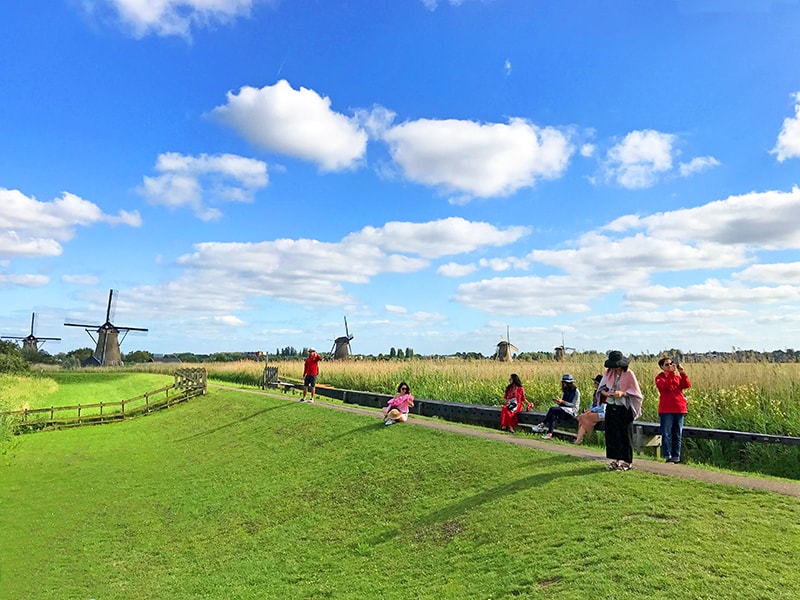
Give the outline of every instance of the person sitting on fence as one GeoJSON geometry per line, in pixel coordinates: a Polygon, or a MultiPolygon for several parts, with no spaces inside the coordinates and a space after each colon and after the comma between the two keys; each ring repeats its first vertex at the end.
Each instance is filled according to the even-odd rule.
{"type": "Polygon", "coordinates": [[[557,405],[550,408],[546,414],[543,422],[534,428],[533,431],[541,433],[546,432],[542,439],[552,439],[555,426],[557,420],[573,418],[576,416],[580,405],[580,393],[571,374],[564,374],[561,380],[562,394],[560,398],[553,398],[552,401],[557,405]]]}
{"type": "Polygon", "coordinates": [[[593,396],[591,406],[577,417],[578,425],[578,430],[574,444],[581,444],[584,437],[592,434],[597,424],[605,419],[605,411],[606,401],[602,393],[606,388],[599,385],[603,375],[598,374],[593,380],[595,390],[593,396]]]}
{"type": "Polygon", "coordinates": [[[523,409],[530,410],[533,405],[527,400],[522,382],[516,373],[510,375],[509,382],[504,391],[504,403],[501,409],[500,422],[501,430],[513,433],[518,423],[518,415],[523,409]]]}
{"type": "Polygon", "coordinates": [[[391,425],[397,422],[407,422],[409,411],[414,405],[414,396],[411,395],[409,385],[405,382],[401,382],[398,386],[396,395],[389,401],[387,406],[383,410],[385,421],[385,425],[391,425]]]}

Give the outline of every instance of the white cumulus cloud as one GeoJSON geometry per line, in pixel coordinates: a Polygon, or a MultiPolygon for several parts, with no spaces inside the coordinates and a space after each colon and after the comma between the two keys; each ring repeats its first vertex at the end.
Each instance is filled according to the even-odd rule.
{"type": "Polygon", "coordinates": [[[391,156],[409,180],[438,188],[447,193],[461,194],[468,198],[506,196],[526,187],[533,186],[538,178],[557,178],[563,174],[574,151],[567,134],[553,127],[541,128],[523,119],[515,118],[506,123],[482,124],[474,121],[418,119],[389,128],[382,138],[389,144],[391,156]]]}
{"type": "Polygon", "coordinates": [[[161,36],[178,36],[190,39],[192,28],[209,26],[215,23],[228,23],[239,17],[249,16],[254,0],[83,0],[83,5],[89,14],[101,14],[109,9],[123,25],[128,28],[135,37],[140,38],[152,33],[161,36]]]}
{"type": "Polygon", "coordinates": [[[632,189],[649,187],[656,183],[660,174],[670,171],[673,166],[673,147],[677,139],[675,135],[651,130],[631,131],[622,141],[609,150],[606,159],[606,178],[614,180],[623,187],[632,189]]]}
{"type": "Polygon", "coordinates": [[[795,116],[784,120],[782,128],[778,136],[775,148],[770,152],[776,155],[778,161],[782,162],[789,158],[796,158],[800,157],[800,91],[793,96],[796,102],[795,107],[795,116]]]}
{"type": "Polygon", "coordinates": [[[348,117],[331,109],[331,100],[312,90],[301,87],[297,91],[285,80],[280,80],[275,85],[258,88],[243,86],[238,93],[227,92],[227,104],[214,108],[211,114],[235,130],[250,142],[264,149],[316,163],[322,171],[338,171],[356,167],[366,152],[367,134],[359,125],[357,119],[348,117]]]}
{"type": "Polygon", "coordinates": [[[0,188],[0,258],[58,256],[62,251],[62,243],[70,240],[74,237],[77,226],[86,227],[99,223],[115,225],[121,224],[136,227],[141,226],[141,219],[138,212],[121,211],[116,215],[105,214],[100,207],[71,193],[64,192],[61,197],[48,202],[42,202],[25,195],[20,191],[0,188]]]}
{"type": "Polygon", "coordinates": [[[137,191],[152,204],[176,208],[186,206],[190,207],[199,219],[209,221],[220,218],[222,213],[219,209],[207,206],[209,202],[252,201],[254,194],[268,184],[267,165],[260,161],[231,154],[188,156],[172,152],[161,154],[158,158],[154,169],[161,174],[155,177],[145,176],[137,191]]]}

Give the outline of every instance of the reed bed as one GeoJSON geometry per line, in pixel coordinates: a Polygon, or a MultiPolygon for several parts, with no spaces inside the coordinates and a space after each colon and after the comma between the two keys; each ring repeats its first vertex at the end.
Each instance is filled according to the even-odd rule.
{"type": "MultiPolygon", "coordinates": [[[[510,373],[517,373],[524,383],[527,395],[538,411],[550,407],[550,398],[559,393],[561,374],[570,373],[576,378],[586,407],[592,394],[592,378],[603,371],[602,361],[529,362],[502,363],[497,361],[445,359],[441,360],[377,361],[326,361],[321,364],[319,383],[345,389],[393,393],[400,381],[407,381],[417,397],[453,402],[490,405],[499,404],[510,373]]],[[[800,436],[800,363],[695,363],[685,365],[693,387],[687,392],[690,410],[686,423],[695,426],[800,436]]],[[[240,361],[229,363],[204,363],[211,378],[243,385],[259,385],[265,363],[240,361]]],[[[643,420],[657,421],[658,395],[653,381],[659,369],[656,363],[634,363],[630,364],[639,380],[644,395],[643,420]]],[[[278,362],[279,378],[289,381],[302,381],[303,361],[278,362]]],[[[149,364],[145,368],[174,370],[174,365],[149,364]]]]}

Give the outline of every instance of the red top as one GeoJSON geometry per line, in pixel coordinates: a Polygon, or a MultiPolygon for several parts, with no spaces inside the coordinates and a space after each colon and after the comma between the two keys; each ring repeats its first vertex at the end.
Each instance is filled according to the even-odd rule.
{"type": "Polygon", "coordinates": [[[322,356],[316,353],[315,353],[308,356],[305,361],[304,366],[304,376],[317,376],[319,368],[318,363],[322,360],[322,356]]]}
{"type": "Polygon", "coordinates": [[[691,384],[685,372],[679,374],[672,372],[662,372],[655,377],[655,384],[659,391],[659,399],[658,414],[685,414],[688,412],[687,407],[687,401],[682,391],[691,387],[691,384]]]}
{"type": "Polygon", "coordinates": [[[510,385],[506,389],[504,395],[505,404],[507,405],[509,400],[516,399],[516,403],[517,405],[513,413],[519,412],[523,410],[523,405],[526,405],[526,410],[530,410],[532,408],[532,404],[527,400],[524,389],[523,387],[510,385]]]}

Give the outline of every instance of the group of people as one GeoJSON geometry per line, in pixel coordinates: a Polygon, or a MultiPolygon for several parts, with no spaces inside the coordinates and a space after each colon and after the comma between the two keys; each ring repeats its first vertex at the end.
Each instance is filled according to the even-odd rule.
{"type": "MultiPolygon", "coordinates": [[[[397,392],[383,410],[386,426],[391,425],[397,422],[403,422],[407,421],[410,410],[414,405],[414,398],[411,394],[409,385],[405,382],[398,384],[397,392]]],[[[312,346],[304,363],[303,382],[303,390],[300,402],[314,403],[316,385],[319,372],[319,362],[324,359],[312,346]]]]}
{"type": "MultiPolygon", "coordinates": [[[[561,381],[561,396],[552,399],[555,405],[549,408],[542,422],[532,429],[546,439],[552,439],[556,422],[562,419],[576,418],[579,426],[574,444],[580,444],[586,436],[591,434],[598,423],[604,421],[606,456],[610,460],[607,470],[628,471],[633,464],[633,422],[641,416],[643,395],[635,374],[629,367],[629,359],[617,350],[610,351],[604,365],[606,372],[593,378],[594,388],[591,406],[580,414],[580,393],[571,374],[563,374],[561,381]]],[[[663,357],[657,362],[661,370],[654,380],[660,396],[658,409],[661,440],[661,453],[666,462],[681,463],[682,435],[687,402],[684,392],[691,384],[685,370],[671,358],[663,357]]],[[[521,381],[516,374],[512,374],[504,395],[500,424],[502,430],[514,432],[524,402],[526,411],[533,407],[527,400],[521,381]]]]}
{"type": "MultiPolygon", "coordinates": [[[[610,461],[607,470],[628,471],[633,463],[633,422],[641,416],[643,396],[636,375],[629,367],[629,360],[621,351],[612,350],[604,363],[605,373],[594,378],[594,391],[590,407],[580,414],[580,392],[571,373],[561,377],[561,396],[552,398],[553,406],[549,408],[542,422],[533,428],[545,439],[552,439],[557,420],[576,418],[579,425],[575,443],[580,444],[586,436],[591,434],[598,423],[604,421],[606,456],[610,461]]],[[[659,412],[662,456],[667,462],[681,463],[682,431],[688,404],[684,392],[691,384],[683,367],[671,358],[663,357],[658,362],[661,372],[654,378],[659,394],[659,412]]],[[[513,433],[518,425],[519,413],[534,407],[528,399],[518,374],[511,374],[504,392],[500,418],[501,430],[513,433]]],[[[414,398],[407,383],[401,381],[394,396],[383,409],[385,426],[407,421],[410,410],[414,405],[414,398]]],[[[311,390],[309,402],[314,402],[318,365],[322,358],[312,347],[304,364],[304,387],[301,402],[306,401],[307,390],[311,390]]]]}

